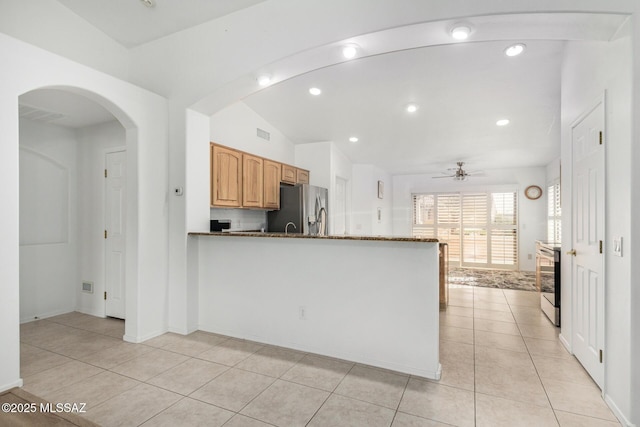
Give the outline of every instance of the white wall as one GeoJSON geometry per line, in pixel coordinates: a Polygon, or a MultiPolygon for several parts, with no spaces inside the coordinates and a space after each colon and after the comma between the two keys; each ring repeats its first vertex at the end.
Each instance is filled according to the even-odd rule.
{"type": "Polygon", "coordinates": [[[546,168],[546,178],[547,184],[551,184],[556,180],[560,180],[561,170],[561,160],[562,159],[558,158],[549,163],[546,168]]]}
{"type": "Polygon", "coordinates": [[[129,54],[128,50],[66,7],[60,2],[52,0],[0,0],[0,32],[10,35],[73,60],[123,79],[128,78],[129,70],[129,54]]]}
{"type": "Polygon", "coordinates": [[[0,55],[7,66],[0,67],[0,177],[3,184],[0,193],[5,208],[0,211],[0,257],[4,263],[0,273],[0,340],[4,349],[0,355],[0,391],[22,384],[19,369],[19,211],[19,140],[18,99],[19,95],[38,88],[53,86],[83,95],[99,103],[113,113],[126,128],[127,150],[129,175],[127,201],[127,299],[125,335],[128,340],[141,341],[167,331],[167,308],[168,210],[167,201],[168,183],[167,104],[163,98],[109,76],[7,36],[0,33],[0,55]]]}
{"type": "Polygon", "coordinates": [[[304,169],[310,170],[310,184],[313,185],[326,188],[331,191],[331,183],[332,177],[331,173],[332,151],[332,143],[328,141],[322,142],[295,145],[295,159],[296,165],[304,169]]]}
{"type": "Polygon", "coordinates": [[[76,137],[73,130],[53,125],[24,120],[20,120],[20,321],[23,322],[73,311],[76,306],[76,286],[78,282],[77,266],[78,238],[77,215],[77,185],[76,137]]]}
{"type": "Polygon", "coordinates": [[[397,175],[393,177],[393,233],[398,236],[405,235],[411,235],[412,220],[412,193],[463,191],[508,191],[517,190],[518,194],[519,228],[519,269],[523,271],[535,271],[535,240],[546,240],[546,199],[544,194],[540,199],[532,201],[526,198],[523,193],[525,188],[530,185],[537,185],[544,189],[546,181],[546,167],[528,168],[493,170],[485,170],[485,176],[474,177],[464,182],[459,182],[452,179],[433,179],[434,174],[412,175],[397,175]]]}
{"type": "Polygon", "coordinates": [[[192,237],[199,246],[199,289],[199,307],[200,329],[208,331],[358,362],[426,377],[439,379],[440,372],[438,350],[438,245],[433,243],[415,242],[217,236],[192,237]],[[285,263],[289,274],[279,274],[285,263]],[[247,268],[246,258],[252,260],[252,268],[247,268]],[[305,312],[304,319],[300,319],[301,306],[305,312]]]}
{"type": "Polygon", "coordinates": [[[284,135],[276,128],[265,120],[242,102],[238,102],[218,112],[210,117],[210,141],[283,163],[294,164],[294,151],[293,142],[284,135]],[[257,127],[270,133],[270,140],[268,141],[257,136],[257,127]]]}
{"type": "Polygon", "coordinates": [[[354,164],[353,169],[352,192],[353,196],[352,211],[353,233],[357,235],[383,235],[387,236],[393,234],[392,208],[393,194],[393,184],[391,175],[379,168],[372,165],[354,164]],[[382,181],[384,186],[383,199],[378,199],[378,181],[382,181]],[[377,214],[379,208],[381,211],[381,218],[379,221],[377,214]]]}
{"type": "MultiPolygon", "coordinates": [[[[295,165],[294,158],[294,145],[285,135],[242,102],[238,102],[222,110],[210,117],[210,141],[279,162],[295,165]],[[271,133],[268,141],[257,136],[257,128],[271,133]]],[[[211,219],[232,219],[232,229],[237,230],[260,229],[266,226],[266,211],[258,210],[224,209],[212,208],[209,214],[211,219]]],[[[198,162],[209,164],[209,159],[201,157],[198,162]]],[[[207,168],[207,183],[209,180],[209,168],[207,168]]],[[[207,190],[205,198],[209,199],[209,194],[207,190]]]]}
{"type": "Polygon", "coordinates": [[[296,165],[300,167],[311,171],[309,184],[327,188],[329,193],[328,208],[329,219],[328,230],[329,235],[334,233],[334,214],[331,208],[336,205],[335,196],[336,178],[342,178],[347,182],[346,207],[347,211],[346,226],[347,233],[351,232],[349,214],[352,208],[351,195],[352,163],[331,141],[303,144],[297,144],[295,147],[295,153],[296,165]]]}
{"type": "Polygon", "coordinates": [[[76,310],[85,313],[103,317],[105,313],[103,294],[105,289],[104,218],[104,182],[105,154],[110,148],[126,146],[125,129],[116,121],[75,130],[21,119],[20,128],[20,201],[21,205],[20,218],[21,235],[20,258],[21,322],[47,317],[76,310]],[[64,172],[64,182],[47,172],[50,162],[54,162],[54,168],[64,172]],[[81,292],[82,281],[94,282],[94,294],[81,292]]]}
{"type": "Polygon", "coordinates": [[[77,129],[76,134],[77,138],[78,178],[78,216],[79,238],[78,269],[79,283],[76,281],[74,288],[77,294],[77,311],[103,317],[105,316],[105,306],[103,295],[105,288],[105,241],[103,233],[105,228],[105,183],[104,174],[106,153],[117,148],[126,148],[126,137],[125,130],[119,122],[113,121],[108,123],[77,129]],[[94,294],[82,292],[80,284],[83,281],[94,282],[94,294]]]}
{"type": "MultiPolygon", "coordinates": [[[[623,242],[634,242],[634,237],[631,232],[631,197],[637,197],[637,185],[634,191],[631,184],[632,120],[632,67],[631,42],[627,28],[618,38],[609,43],[601,42],[568,42],[562,68],[562,182],[564,190],[562,197],[563,252],[571,249],[571,165],[571,125],[606,93],[605,112],[606,116],[605,155],[606,160],[605,189],[606,206],[605,243],[605,353],[606,357],[604,394],[607,400],[617,411],[617,415],[630,414],[633,406],[637,406],[638,399],[632,401],[629,391],[631,387],[631,373],[638,359],[631,359],[630,335],[639,327],[631,321],[631,309],[638,306],[631,301],[632,282],[630,272],[632,262],[638,260],[633,243],[624,247],[625,252],[623,258],[612,256],[612,241],[614,237],[623,236],[623,242]]],[[[572,329],[570,257],[563,257],[562,276],[563,287],[562,338],[571,345],[572,329]]]]}

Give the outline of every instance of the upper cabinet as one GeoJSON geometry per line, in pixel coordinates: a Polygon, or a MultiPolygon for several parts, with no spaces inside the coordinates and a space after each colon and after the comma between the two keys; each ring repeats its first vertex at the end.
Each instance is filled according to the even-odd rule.
{"type": "Polygon", "coordinates": [[[282,164],[282,175],[281,182],[292,184],[309,184],[309,171],[302,169],[297,168],[293,166],[282,164]]]}
{"type": "Polygon", "coordinates": [[[264,177],[263,181],[264,187],[263,206],[268,209],[280,209],[280,193],[281,171],[281,164],[270,160],[264,159],[263,163],[264,177]]]}
{"type": "Polygon", "coordinates": [[[255,208],[259,208],[263,207],[263,197],[264,191],[263,178],[263,159],[259,157],[247,154],[243,154],[243,176],[242,187],[243,201],[242,205],[245,207],[255,208]]]}
{"type": "Polygon", "coordinates": [[[280,182],[291,184],[301,183],[309,183],[309,171],[301,169],[219,145],[211,143],[211,170],[210,174],[211,202],[211,207],[226,207],[264,209],[280,209],[280,182]]]}
{"type": "Polygon", "coordinates": [[[242,207],[242,155],[240,152],[217,145],[211,145],[211,205],[221,207],[242,207]]]}
{"type": "Polygon", "coordinates": [[[295,184],[297,181],[297,171],[295,167],[289,165],[283,164],[282,165],[282,174],[281,181],[285,183],[295,184]]]}
{"type": "Polygon", "coordinates": [[[301,184],[309,184],[309,171],[301,169],[296,169],[296,183],[301,184]]]}

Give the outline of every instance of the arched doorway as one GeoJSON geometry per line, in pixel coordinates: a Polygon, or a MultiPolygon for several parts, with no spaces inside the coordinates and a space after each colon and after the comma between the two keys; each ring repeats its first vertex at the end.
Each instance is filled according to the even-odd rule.
{"type": "Polygon", "coordinates": [[[126,130],[113,114],[96,102],[67,90],[45,88],[28,92],[19,97],[20,132],[20,321],[25,322],[74,311],[101,317],[110,316],[126,319],[125,295],[126,237],[126,130]],[[110,177],[106,172],[108,162],[112,163],[110,177]]]}

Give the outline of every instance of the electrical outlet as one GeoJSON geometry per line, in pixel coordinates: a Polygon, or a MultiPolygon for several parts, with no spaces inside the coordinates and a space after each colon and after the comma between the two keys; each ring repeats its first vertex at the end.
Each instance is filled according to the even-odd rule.
{"type": "Polygon", "coordinates": [[[622,237],[618,237],[613,239],[613,255],[616,256],[621,257],[623,256],[622,249],[622,237]]]}
{"type": "Polygon", "coordinates": [[[306,320],[307,316],[307,311],[305,306],[300,306],[299,309],[299,319],[302,320],[306,320]]]}

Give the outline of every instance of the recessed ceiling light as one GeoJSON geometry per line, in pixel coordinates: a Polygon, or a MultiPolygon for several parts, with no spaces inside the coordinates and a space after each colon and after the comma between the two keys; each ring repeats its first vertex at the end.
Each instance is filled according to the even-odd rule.
{"type": "Polygon", "coordinates": [[[316,87],[313,87],[309,89],[309,93],[315,96],[320,95],[322,93],[321,89],[320,89],[316,87]]]}
{"type": "Polygon", "coordinates": [[[350,136],[349,141],[353,143],[358,142],[359,139],[356,137],[351,137],[350,136]]]}
{"type": "Polygon", "coordinates": [[[154,0],[140,0],[145,6],[150,7],[150,8],[155,6],[155,4],[154,0]]]}
{"type": "Polygon", "coordinates": [[[411,103],[406,106],[406,111],[410,113],[414,113],[417,111],[418,107],[418,105],[413,103],[411,103]]]}
{"type": "Polygon", "coordinates": [[[344,58],[348,59],[352,59],[357,55],[358,49],[358,45],[354,44],[348,44],[343,47],[342,52],[344,58]]]}
{"type": "Polygon", "coordinates": [[[451,33],[452,37],[457,40],[466,40],[469,36],[471,32],[471,30],[468,26],[462,25],[457,25],[452,29],[451,33]]]}
{"type": "Polygon", "coordinates": [[[270,85],[271,81],[271,76],[267,75],[260,75],[257,80],[259,85],[263,87],[270,85]]]}
{"type": "Polygon", "coordinates": [[[505,126],[509,124],[510,122],[510,120],[508,119],[501,119],[496,122],[497,127],[498,126],[505,126]]]}
{"type": "Polygon", "coordinates": [[[521,54],[525,49],[527,45],[520,43],[507,47],[509,48],[505,49],[505,54],[510,57],[516,56],[521,54]]]}

